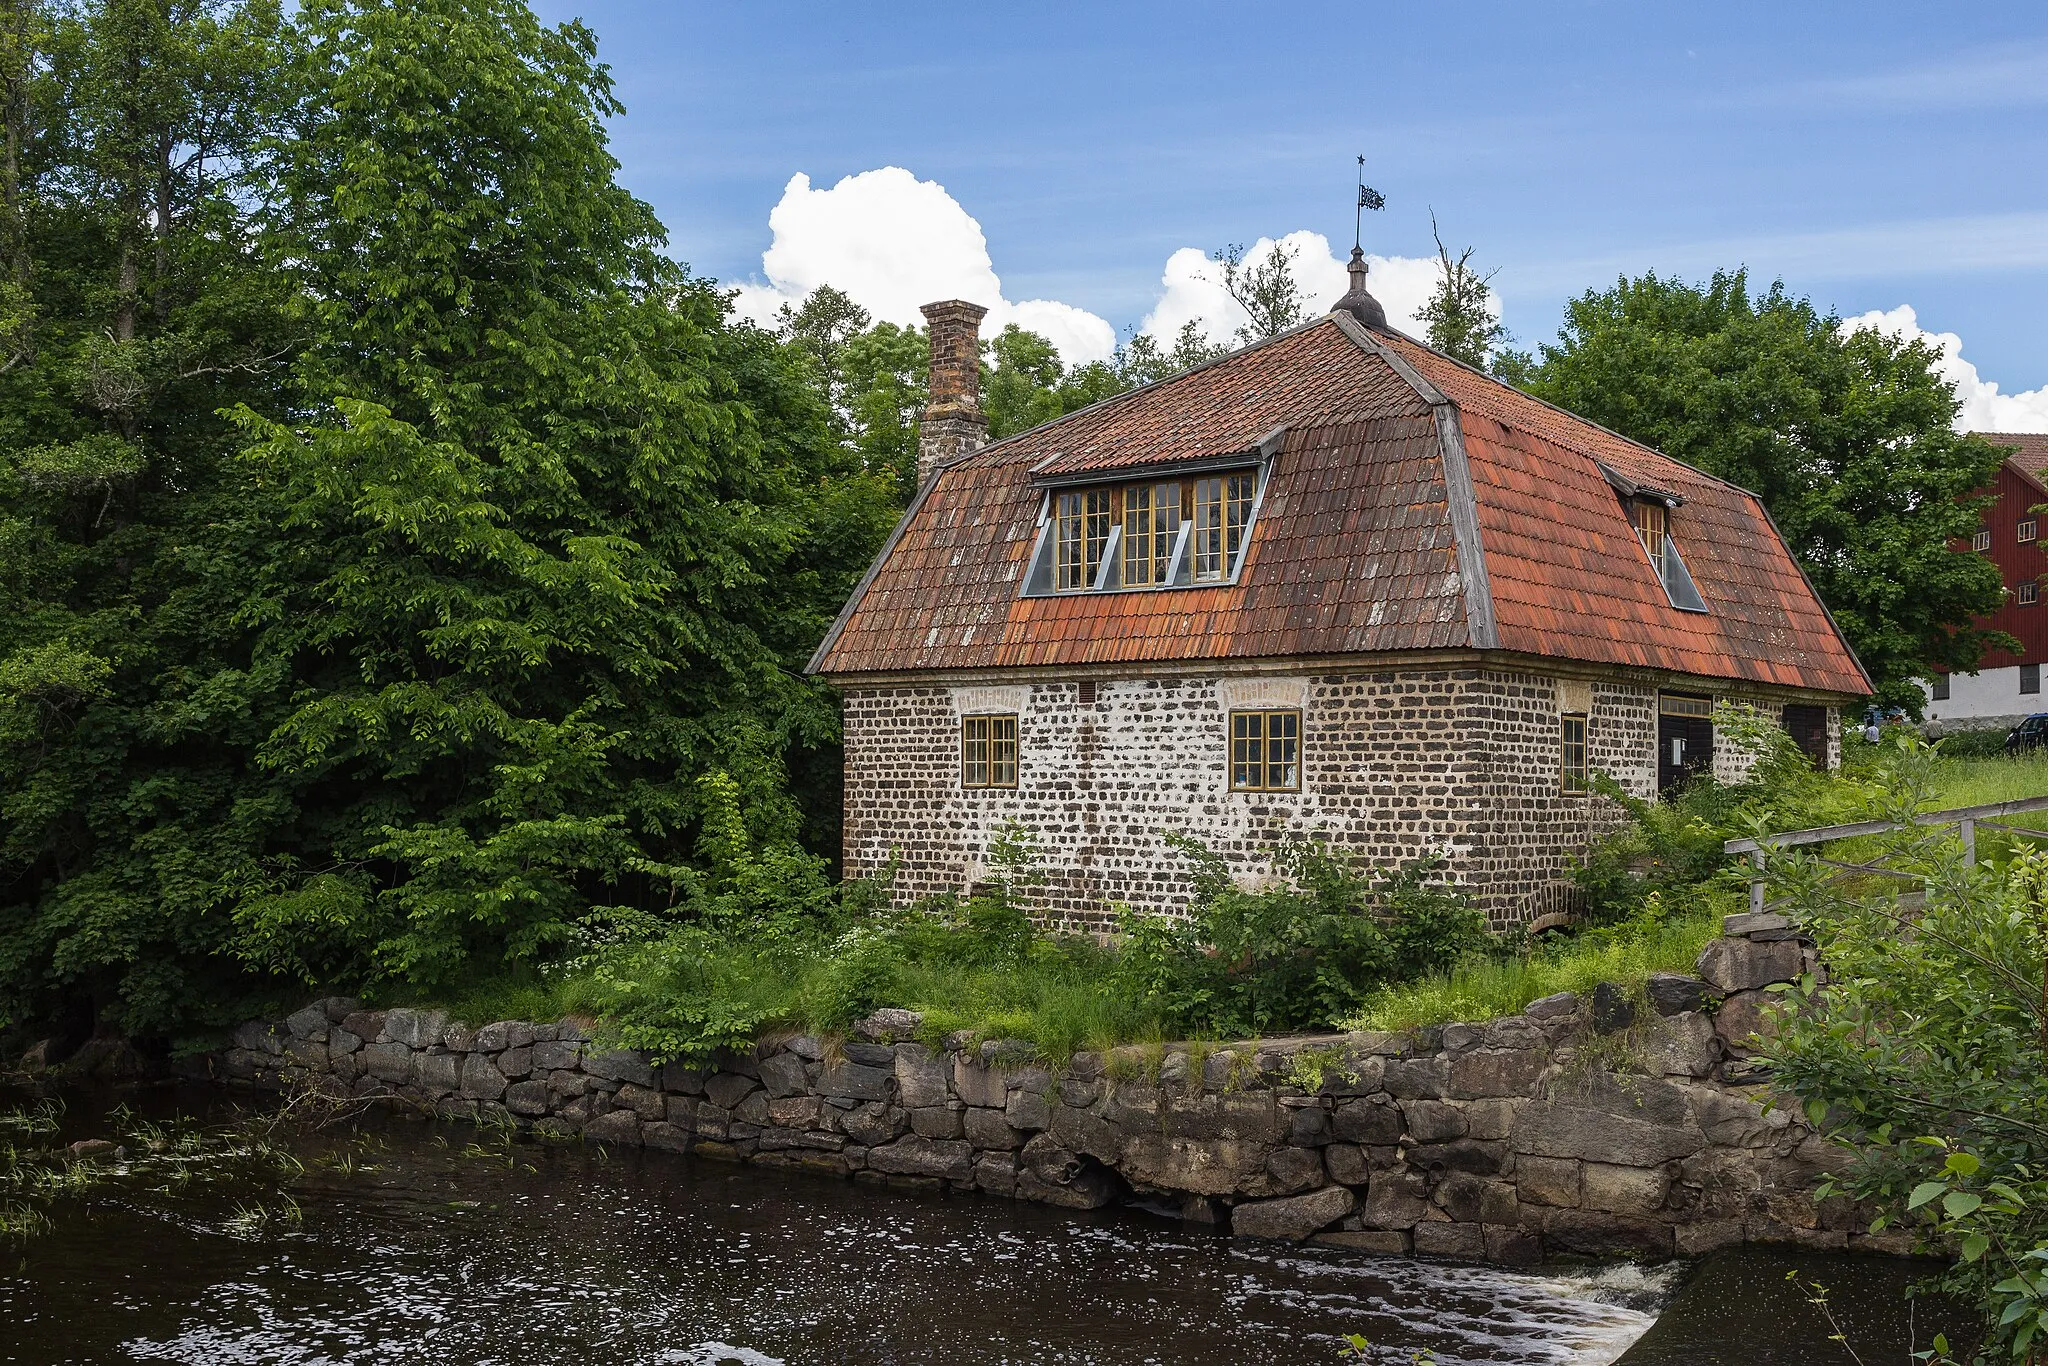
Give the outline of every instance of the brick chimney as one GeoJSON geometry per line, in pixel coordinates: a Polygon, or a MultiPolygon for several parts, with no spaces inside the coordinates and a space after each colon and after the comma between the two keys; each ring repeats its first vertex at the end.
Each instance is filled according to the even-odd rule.
{"type": "Polygon", "coordinates": [[[920,487],[940,462],[978,450],[986,443],[988,420],[980,405],[978,328],[988,309],[959,299],[925,304],[921,310],[928,323],[931,356],[928,403],[920,422],[917,471],[920,487]]]}

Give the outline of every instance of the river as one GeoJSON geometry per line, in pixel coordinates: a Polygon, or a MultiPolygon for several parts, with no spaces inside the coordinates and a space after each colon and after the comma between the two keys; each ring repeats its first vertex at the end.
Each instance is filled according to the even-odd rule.
{"type": "MultiPolygon", "coordinates": [[[[261,1156],[193,1157],[186,1167],[100,1156],[107,1179],[54,1199],[47,1232],[0,1248],[0,1360],[13,1362],[412,1363],[458,1366],[591,1361],[716,1366],[827,1363],[1152,1363],[1338,1362],[1346,1333],[1370,1338],[1378,1361],[1408,1363],[1426,1349],[1438,1362],[1661,1366],[1851,1362],[1785,1276],[1790,1268],[1823,1282],[1866,1359],[1904,1360],[1903,1286],[1925,1267],[1747,1250],[1688,1266],[1551,1268],[1523,1273],[1231,1239],[1131,1208],[1082,1215],[996,1200],[878,1189],[798,1172],[738,1167],[659,1154],[513,1142],[460,1126],[370,1118],[281,1136],[261,1156]]],[[[93,1100],[72,1099],[59,1141],[121,1129],[93,1100]]],[[[221,1133],[219,1097],[154,1095],[151,1109],[184,1108],[221,1133]]]]}

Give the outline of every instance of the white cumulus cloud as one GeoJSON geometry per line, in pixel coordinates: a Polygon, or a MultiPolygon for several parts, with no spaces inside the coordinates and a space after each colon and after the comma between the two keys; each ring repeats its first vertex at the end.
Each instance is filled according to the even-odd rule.
{"type": "Polygon", "coordinates": [[[829,188],[815,189],[806,173],[793,175],[770,215],[771,244],[763,256],[764,282],[738,286],[738,312],[767,325],[783,303],[796,303],[822,284],[839,288],[879,320],[908,326],[922,324],[921,304],[957,297],[990,307],[982,331],[991,336],[1011,321],[1047,337],[1070,365],[1107,359],[1115,347],[1114,328],[1094,313],[1054,300],[1005,300],[980,225],[942,186],[896,166],[850,175],[829,188]]]}
{"type": "Polygon", "coordinates": [[[1907,304],[1888,310],[1875,310],[1844,321],[1841,325],[1843,332],[1866,329],[1906,341],[1922,339],[1942,352],[1935,369],[1953,383],[1962,407],[1955,421],[1958,431],[2031,432],[2048,431],[2048,385],[2016,394],[2001,394],[1998,383],[1981,377],[1975,365],[1962,357],[1962,339],[1954,332],[1930,333],[1920,328],[1915,310],[1907,304]]]}
{"type": "MultiPolygon", "coordinates": [[[[1139,329],[1170,343],[1185,323],[1192,320],[1214,341],[1229,341],[1248,316],[1222,286],[1222,268],[1196,247],[1183,247],[1168,257],[1161,279],[1161,296],[1139,329]]],[[[1326,312],[1348,288],[1348,250],[1340,258],[1323,234],[1301,229],[1276,239],[1262,237],[1245,249],[1244,262],[1249,266],[1265,261],[1277,247],[1294,252],[1294,273],[1303,290],[1306,317],[1326,312]]],[[[1367,253],[1369,288],[1385,309],[1392,326],[1418,336],[1424,329],[1417,316],[1436,284],[1441,269],[1434,258],[1385,257],[1367,253]]]]}

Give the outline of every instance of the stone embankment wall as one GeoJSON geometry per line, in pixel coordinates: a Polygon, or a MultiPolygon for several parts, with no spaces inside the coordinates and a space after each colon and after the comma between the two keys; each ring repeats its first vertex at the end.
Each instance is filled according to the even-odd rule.
{"type": "Polygon", "coordinates": [[[1551,1254],[1687,1255],[1742,1241],[1783,1241],[1816,1248],[1903,1251],[1895,1240],[1869,1238],[1855,1210],[1810,1194],[1833,1153],[1788,1111],[1761,1107],[1767,1077],[1741,1044],[1757,1026],[1763,987],[1813,968],[1812,951],[1775,915],[1736,916],[1700,958],[1700,977],[1658,976],[1642,1000],[1611,989],[1535,1002],[1522,1016],[1413,1031],[1076,1054],[1058,1070],[1038,1064],[1024,1045],[953,1038],[929,1047],[912,1012],[877,1011],[843,1040],[781,1037],[706,1069],[596,1049],[581,1025],[501,1022],[474,1028],[426,1010],[361,1011],[351,1000],[319,1001],[278,1024],[247,1024],[215,1064],[234,1081],[406,1099],[451,1116],[516,1122],[541,1134],[808,1169],[863,1181],[969,1191],[1087,1210],[1129,1197],[1249,1236],[1302,1239],[1360,1249],[1527,1263],[1551,1254]]]}

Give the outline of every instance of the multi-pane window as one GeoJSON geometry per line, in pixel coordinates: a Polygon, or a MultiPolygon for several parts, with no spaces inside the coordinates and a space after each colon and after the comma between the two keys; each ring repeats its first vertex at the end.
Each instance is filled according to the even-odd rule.
{"type": "Polygon", "coordinates": [[[1638,534],[1660,579],[1667,579],[1666,553],[1669,541],[1668,522],[1668,509],[1662,504],[1638,500],[1633,505],[1634,520],[1638,534]]]}
{"type": "Polygon", "coordinates": [[[1125,586],[1151,586],[1167,582],[1175,539],[1181,523],[1182,491],[1178,483],[1132,486],[1124,490],[1124,532],[1122,550],[1122,581],[1125,586]]]}
{"type": "Polygon", "coordinates": [[[1211,581],[1227,577],[1239,551],[1244,532],[1249,523],[1255,488],[1255,476],[1248,472],[1194,481],[1193,577],[1198,581],[1211,581]]]}
{"type": "Polygon", "coordinates": [[[2026,581],[2016,585],[2016,602],[2020,605],[2032,605],[2037,602],[2038,594],[2038,583],[2034,581],[2026,581]]]}
{"type": "Polygon", "coordinates": [[[2022,543],[2037,541],[2037,522],[2031,518],[2019,522],[2017,526],[2017,540],[2022,543]]]}
{"type": "Polygon", "coordinates": [[[964,788],[1013,788],[1017,787],[1018,723],[1016,715],[964,716],[961,721],[961,781],[964,788]]]}
{"type": "Polygon", "coordinates": [[[1930,681],[1930,699],[1937,701],[1949,700],[1951,695],[1951,687],[1949,674],[1944,673],[1937,673],[1930,681]]]}
{"type": "Polygon", "coordinates": [[[1059,492],[1054,496],[1050,585],[1058,593],[1108,588],[1149,588],[1228,579],[1239,558],[1250,523],[1258,485],[1256,470],[1213,477],[1101,486],[1059,492]],[[1121,528],[1113,551],[1111,528],[1121,528]],[[1116,561],[1105,576],[1105,559],[1116,561]]]}
{"type": "Polygon", "coordinates": [[[1992,542],[1992,536],[1990,530],[1980,530],[1973,534],[1972,543],[1972,549],[1979,552],[1989,550],[1992,542]]]}
{"type": "Polygon", "coordinates": [[[1231,789],[1243,791],[1292,791],[1300,787],[1300,712],[1296,710],[1231,711],[1230,716],[1230,739],[1231,789]]]}
{"type": "Polygon", "coordinates": [[[1056,513],[1055,586],[1064,592],[1095,587],[1112,524],[1112,489],[1094,488],[1058,494],[1056,513]]]}
{"type": "Polygon", "coordinates": [[[1581,714],[1566,714],[1561,717],[1560,787],[1564,793],[1583,793],[1589,790],[1589,772],[1587,738],[1587,717],[1581,714]]]}

